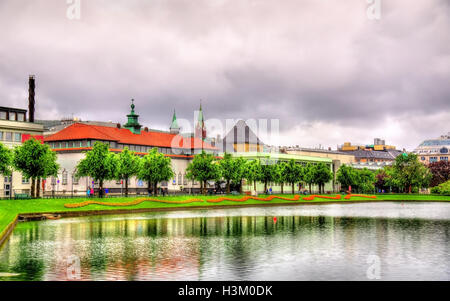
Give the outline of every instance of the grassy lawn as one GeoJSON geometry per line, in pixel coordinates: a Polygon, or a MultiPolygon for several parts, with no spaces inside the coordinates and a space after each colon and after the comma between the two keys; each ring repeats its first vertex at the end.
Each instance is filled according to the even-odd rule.
{"type": "MultiPolygon", "coordinates": [[[[219,203],[209,203],[205,200],[219,198],[220,196],[188,196],[157,197],[158,200],[179,201],[188,200],[194,198],[202,199],[205,202],[199,202],[184,204],[171,204],[152,202],[146,202],[136,205],[122,207],[118,207],[98,205],[90,205],[86,207],[78,208],[65,208],[64,205],[70,203],[79,203],[88,200],[83,198],[77,199],[49,199],[27,200],[0,200],[0,236],[5,229],[14,219],[18,214],[81,211],[110,210],[123,210],[161,208],[167,208],[205,206],[206,207],[217,206],[215,207],[234,205],[234,206],[256,204],[282,204],[297,203],[301,202],[306,203],[327,203],[331,202],[368,201],[376,202],[377,201],[446,201],[450,202],[450,196],[424,195],[413,195],[397,194],[385,195],[377,195],[377,199],[370,199],[355,197],[350,200],[340,200],[316,199],[312,201],[289,201],[278,199],[274,199],[269,202],[265,201],[251,200],[244,202],[238,202],[226,201],[219,203]]],[[[136,199],[136,197],[128,198],[88,199],[102,202],[119,203],[130,202],[136,199]]],[[[232,199],[239,199],[243,196],[226,196],[232,199]]],[[[292,198],[294,195],[283,195],[283,197],[292,198]]],[[[261,197],[266,197],[262,194],[261,197]]]]}

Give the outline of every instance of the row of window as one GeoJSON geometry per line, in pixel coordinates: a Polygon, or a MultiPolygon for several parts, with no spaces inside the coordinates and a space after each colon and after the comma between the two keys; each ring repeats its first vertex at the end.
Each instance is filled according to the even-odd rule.
{"type": "MultiPolygon", "coordinates": [[[[438,161],[438,157],[434,156],[436,157],[429,157],[429,163],[439,162],[438,161]]],[[[439,160],[442,161],[448,161],[448,156],[443,156],[439,157],[439,160]]],[[[421,160],[424,161],[427,159],[425,157],[421,157],[421,160]]]]}
{"type": "Polygon", "coordinates": [[[0,131],[0,141],[15,142],[21,142],[22,140],[22,135],[21,133],[9,132],[0,131]]]}
{"type": "Polygon", "coordinates": [[[4,120],[17,121],[24,122],[25,120],[25,113],[14,112],[0,111],[0,120],[4,120]]]}
{"type": "MultiPolygon", "coordinates": [[[[52,149],[65,149],[90,147],[98,140],[77,140],[75,141],[51,142],[49,144],[52,149]]],[[[154,147],[150,146],[132,145],[120,144],[113,142],[108,142],[111,149],[124,149],[126,146],[130,150],[134,152],[143,153],[147,153],[151,151],[154,147]]],[[[159,147],[157,151],[163,154],[184,155],[190,155],[190,151],[186,152],[186,150],[175,149],[169,148],[159,147]]],[[[101,141],[99,142],[105,143],[105,141],[101,141]]]]}

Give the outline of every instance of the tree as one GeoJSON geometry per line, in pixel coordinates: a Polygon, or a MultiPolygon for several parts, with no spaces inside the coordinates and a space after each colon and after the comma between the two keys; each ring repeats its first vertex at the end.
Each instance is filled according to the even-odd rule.
{"type": "Polygon", "coordinates": [[[283,161],[281,162],[279,162],[275,167],[274,182],[280,184],[281,188],[281,193],[284,194],[284,184],[287,180],[286,181],[286,176],[287,162],[283,161]]]}
{"type": "Polygon", "coordinates": [[[324,186],[325,184],[333,179],[333,176],[329,166],[322,162],[315,165],[313,170],[314,178],[315,183],[319,185],[319,193],[324,193],[324,186]]]}
{"type": "Polygon", "coordinates": [[[88,176],[99,182],[99,196],[103,198],[103,189],[104,181],[108,180],[112,180],[117,178],[118,161],[117,160],[116,155],[109,151],[109,147],[108,144],[97,142],[93,146],[92,150],[87,152],[85,158],[81,160],[78,164],[76,168],[77,170],[76,177],[88,176]]]}
{"type": "Polygon", "coordinates": [[[266,162],[263,164],[261,164],[261,180],[264,184],[264,191],[266,192],[268,188],[268,183],[274,181],[274,180],[276,177],[276,165],[272,164],[272,162],[266,162]]]}
{"type": "Polygon", "coordinates": [[[292,194],[295,194],[295,184],[301,182],[303,179],[303,170],[302,166],[296,163],[295,160],[292,159],[286,164],[285,169],[285,178],[287,182],[291,184],[292,188],[292,194]]]}
{"type": "Polygon", "coordinates": [[[139,171],[139,167],[140,161],[139,157],[135,155],[135,153],[130,151],[126,146],[121,153],[117,155],[117,171],[116,175],[118,180],[125,180],[125,196],[128,196],[128,183],[130,178],[136,175],[139,171]]]}
{"type": "Polygon", "coordinates": [[[226,188],[227,194],[230,194],[230,183],[236,176],[236,172],[238,172],[237,167],[236,160],[229,153],[225,153],[223,158],[219,163],[219,164],[221,171],[222,177],[225,179],[226,183],[226,188]]]}
{"type": "Polygon", "coordinates": [[[308,184],[309,188],[309,192],[311,195],[312,191],[311,186],[315,183],[314,170],[314,165],[310,163],[306,163],[308,164],[304,167],[303,175],[303,179],[306,184],[308,184]]]}
{"type": "Polygon", "coordinates": [[[385,169],[378,169],[375,175],[375,187],[380,190],[386,190],[388,187],[388,177],[389,177],[385,169]]]}
{"type": "Polygon", "coordinates": [[[233,176],[232,183],[235,185],[239,185],[239,191],[242,195],[243,190],[242,186],[242,182],[244,178],[244,171],[245,173],[244,167],[247,161],[244,158],[240,157],[239,157],[234,159],[235,169],[234,178],[233,176]]]}
{"type": "Polygon", "coordinates": [[[171,167],[171,159],[163,154],[158,152],[156,147],[152,151],[142,158],[139,168],[138,175],[141,179],[146,181],[148,184],[148,192],[150,195],[153,186],[154,195],[158,195],[157,188],[158,183],[164,181],[168,181],[174,177],[174,173],[171,167]]]}
{"type": "Polygon", "coordinates": [[[337,181],[341,184],[341,188],[347,189],[351,186],[354,186],[355,189],[359,181],[358,179],[358,175],[355,169],[351,167],[344,164],[338,169],[337,176],[337,181]]]}
{"type": "Polygon", "coordinates": [[[257,158],[256,160],[250,160],[245,163],[244,168],[244,178],[251,183],[252,181],[254,185],[254,191],[256,191],[256,185],[257,181],[261,179],[262,170],[260,162],[257,158]]]}
{"type": "Polygon", "coordinates": [[[434,187],[449,180],[450,180],[450,162],[442,160],[438,162],[434,162],[428,165],[428,167],[430,170],[432,174],[432,178],[431,180],[430,187],[434,187]]]}
{"type": "Polygon", "coordinates": [[[13,161],[13,155],[12,151],[1,143],[0,144],[0,175],[10,176],[11,172],[11,168],[13,161]]]}
{"type": "Polygon", "coordinates": [[[358,177],[359,181],[357,185],[358,190],[359,190],[363,193],[373,193],[375,188],[374,184],[376,180],[375,173],[370,170],[366,168],[357,171],[359,175],[358,177]]]}
{"type": "Polygon", "coordinates": [[[198,180],[201,184],[201,189],[204,195],[206,192],[206,187],[207,181],[212,180],[216,180],[220,178],[220,168],[217,161],[213,155],[203,152],[200,154],[195,156],[193,160],[189,165],[186,171],[187,171],[186,175],[189,179],[193,179],[198,180]]]}
{"type": "Polygon", "coordinates": [[[46,178],[50,176],[56,176],[59,170],[59,166],[56,161],[57,159],[56,153],[53,152],[48,145],[44,144],[33,138],[26,141],[20,146],[16,147],[14,150],[13,166],[18,170],[27,178],[31,179],[31,196],[35,198],[39,196],[40,182],[40,178],[46,178]]]}
{"type": "Polygon", "coordinates": [[[411,193],[413,188],[421,188],[428,187],[432,177],[430,170],[423,164],[418,161],[417,155],[413,154],[408,154],[404,153],[404,154],[397,157],[392,167],[392,176],[397,184],[398,185],[403,188],[405,192],[411,193]]]}

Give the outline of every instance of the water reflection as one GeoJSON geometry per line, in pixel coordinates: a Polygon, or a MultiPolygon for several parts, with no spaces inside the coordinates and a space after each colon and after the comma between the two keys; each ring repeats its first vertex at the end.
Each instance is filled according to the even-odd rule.
{"type": "MultiPolygon", "coordinates": [[[[0,277],[0,280],[67,280],[67,256],[78,255],[81,263],[81,279],[86,280],[367,280],[366,273],[368,266],[366,260],[369,255],[378,255],[382,261],[382,280],[450,280],[450,218],[430,220],[411,218],[382,218],[330,216],[323,215],[311,216],[283,215],[274,220],[276,210],[272,208],[268,216],[267,210],[256,208],[244,211],[252,216],[230,215],[226,210],[218,210],[221,214],[209,213],[202,217],[166,217],[155,214],[91,217],[55,221],[23,223],[18,225],[13,234],[0,252],[0,273],[18,273],[20,276],[0,277]]],[[[279,211],[286,215],[286,207],[279,211]]],[[[197,216],[203,216],[204,212],[199,211],[197,216]]]]}

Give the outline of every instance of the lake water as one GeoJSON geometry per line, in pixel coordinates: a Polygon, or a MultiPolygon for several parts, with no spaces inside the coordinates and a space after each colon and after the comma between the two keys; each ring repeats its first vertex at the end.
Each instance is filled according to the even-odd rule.
{"type": "Polygon", "coordinates": [[[399,203],[386,203],[335,204],[261,208],[225,209],[74,218],[51,221],[20,223],[0,250],[0,280],[159,280],[400,280],[450,280],[450,203],[399,203]]]}

